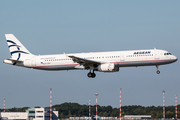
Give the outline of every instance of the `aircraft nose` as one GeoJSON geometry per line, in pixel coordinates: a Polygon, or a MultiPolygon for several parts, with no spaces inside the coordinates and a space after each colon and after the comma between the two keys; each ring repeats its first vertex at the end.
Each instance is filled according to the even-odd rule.
{"type": "Polygon", "coordinates": [[[178,59],[177,57],[173,55],[173,60],[174,58],[176,62],[178,59]]]}

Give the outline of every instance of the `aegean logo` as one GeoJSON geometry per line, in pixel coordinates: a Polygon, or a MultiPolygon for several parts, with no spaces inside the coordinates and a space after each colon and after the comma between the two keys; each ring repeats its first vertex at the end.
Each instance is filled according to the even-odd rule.
{"type": "Polygon", "coordinates": [[[17,60],[19,60],[21,55],[21,53],[28,54],[30,53],[28,53],[20,50],[20,47],[22,47],[18,45],[14,42],[10,40],[8,40],[6,41],[13,44],[8,46],[9,48],[13,47],[17,47],[17,51],[13,51],[11,52],[10,50],[10,54],[13,55],[15,53],[19,53],[18,56],[17,60]]]}
{"type": "Polygon", "coordinates": [[[151,54],[151,51],[142,51],[140,52],[134,52],[134,54],[151,54]]]}

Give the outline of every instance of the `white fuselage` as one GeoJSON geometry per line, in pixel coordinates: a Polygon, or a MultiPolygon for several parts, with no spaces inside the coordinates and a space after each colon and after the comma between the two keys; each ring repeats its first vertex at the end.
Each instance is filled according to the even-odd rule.
{"type": "Polygon", "coordinates": [[[64,70],[83,69],[87,69],[80,64],[74,61],[73,60],[73,59],[69,57],[67,57],[72,55],[74,56],[85,59],[95,61],[97,61],[101,63],[112,63],[117,67],[130,67],[145,66],[160,65],[172,63],[176,61],[177,59],[177,57],[171,54],[164,50],[154,49],[150,49],[148,50],[141,50],[125,51],[105,52],[99,52],[85,53],[67,54],[47,55],[34,56],[30,58],[25,59],[23,63],[24,64],[18,64],[16,65],[20,66],[37,69],[46,70],[64,70]]]}
{"type": "Polygon", "coordinates": [[[5,34],[6,39],[11,56],[11,58],[7,59],[4,60],[4,63],[24,67],[42,70],[68,70],[83,69],[90,70],[90,72],[86,75],[90,78],[92,78],[96,77],[96,75],[93,71],[108,72],[117,72],[119,71],[119,67],[127,67],[148,66],[156,66],[157,72],[155,73],[159,74],[158,66],[160,65],[173,63],[173,62],[177,61],[177,57],[168,52],[168,51],[156,49],[140,50],[122,51],[106,52],[102,52],[80,53],[68,54],[46,55],[41,55],[37,56],[30,53],[16,37],[12,34],[5,34]]]}

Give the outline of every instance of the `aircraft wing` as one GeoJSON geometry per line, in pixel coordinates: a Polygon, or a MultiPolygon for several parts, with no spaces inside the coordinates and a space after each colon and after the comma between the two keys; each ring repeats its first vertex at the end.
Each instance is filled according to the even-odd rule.
{"type": "Polygon", "coordinates": [[[72,60],[76,62],[85,66],[87,66],[95,64],[101,64],[101,62],[97,61],[90,60],[78,57],[74,56],[67,56],[73,59],[72,60]]]}

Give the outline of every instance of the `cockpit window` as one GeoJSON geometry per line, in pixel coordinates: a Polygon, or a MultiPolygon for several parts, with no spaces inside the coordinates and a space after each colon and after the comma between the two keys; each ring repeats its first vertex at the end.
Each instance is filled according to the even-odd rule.
{"type": "Polygon", "coordinates": [[[167,55],[173,55],[171,53],[167,53],[167,55]]]}
{"type": "Polygon", "coordinates": [[[173,55],[170,53],[164,53],[164,55],[173,55]]]}

